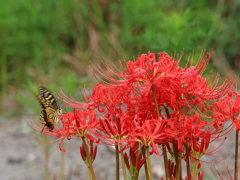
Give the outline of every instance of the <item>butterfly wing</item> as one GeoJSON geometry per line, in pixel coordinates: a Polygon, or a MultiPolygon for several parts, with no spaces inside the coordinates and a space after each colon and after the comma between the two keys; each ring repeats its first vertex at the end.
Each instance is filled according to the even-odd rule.
{"type": "Polygon", "coordinates": [[[51,132],[54,128],[54,124],[57,124],[59,120],[59,116],[62,114],[62,110],[61,109],[58,105],[55,98],[54,97],[49,90],[42,86],[40,87],[39,88],[39,95],[36,95],[34,94],[37,99],[39,103],[42,108],[42,110],[40,114],[40,119],[44,125],[44,129],[46,126],[51,132]]]}
{"type": "Polygon", "coordinates": [[[46,126],[51,132],[54,128],[54,126],[52,122],[48,121],[48,117],[47,112],[45,109],[43,109],[40,114],[40,121],[41,119],[43,126],[44,124],[44,128],[41,130],[43,131],[46,126]]]}
{"type": "Polygon", "coordinates": [[[40,87],[39,88],[39,92],[40,96],[42,96],[49,104],[51,106],[55,109],[56,109],[56,110],[60,108],[56,101],[55,97],[54,97],[50,91],[46,88],[42,86],[40,87]]]}

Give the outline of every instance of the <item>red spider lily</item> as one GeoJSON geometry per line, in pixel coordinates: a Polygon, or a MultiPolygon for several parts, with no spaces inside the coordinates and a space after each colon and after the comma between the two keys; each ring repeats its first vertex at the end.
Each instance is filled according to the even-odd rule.
{"type": "MultiPolygon", "coordinates": [[[[93,163],[96,157],[97,151],[97,146],[95,145],[94,147],[93,142],[90,142],[90,155],[89,153],[92,163],[93,163]]],[[[80,154],[84,162],[87,163],[87,153],[84,147],[84,143],[82,143],[82,145],[80,147],[80,154]]]]}
{"type": "Polygon", "coordinates": [[[37,132],[44,134],[48,136],[55,137],[57,137],[58,138],[52,141],[43,141],[39,139],[32,135],[34,138],[42,142],[49,143],[53,142],[58,141],[60,140],[59,147],[60,150],[64,152],[66,152],[66,150],[61,148],[61,145],[63,141],[67,138],[69,140],[73,138],[77,132],[72,129],[69,128],[68,130],[60,129],[60,127],[56,125],[54,129],[50,131],[45,129],[42,132],[42,125],[40,125],[33,119],[29,119],[31,120],[27,121],[28,125],[34,130],[37,132]]]}
{"type": "MultiPolygon", "coordinates": [[[[205,130],[198,130],[209,125],[204,121],[192,121],[189,125],[183,122],[187,119],[196,118],[198,114],[204,118],[210,117],[203,114],[205,110],[209,113],[208,107],[209,100],[216,100],[223,95],[234,86],[235,79],[231,79],[220,86],[217,86],[218,78],[212,79],[212,87],[202,76],[210,58],[209,54],[205,55],[203,54],[196,66],[181,68],[178,65],[179,61],[174,61],[170,56],[165,53],[159,53],[159,57],[157,60],[154,53],[144,54],[138,58],[136,62],[130,61],[126,63],[127,71],[121,65],[118,71],[111,68],[104,62],[106,70],[95,68],[95,72],[99,72],[105,80],[109,81],[108,85],[99,84],[94,88],[91,96],[85,97],[87,103],[79,103],[70,97],[66,97],[62,92],[59,94],[62,98],[64,103],[69,102],[71,107],[87,107],[90,109],[96,109],[107,117],[103,122],[101,119],[101,125],[108,137],[117,139],[116,136],[127,137],[127,129],[132,128],[136,129],[135,134],[144,135],[148,143],[144,142],[145,145],[153,141],[152,147],[155,152],[155,142],[158,140],[151,140],[155,135],[151,135],[152,131],[146,132],[150,129],[145,127],[149,125],[148,119],[158,119],[158,118],[169,119],[168,128],[164,127],[161,133],[167,130],[177,133],[176,137],[179,145],[178,150],[183,151],[181,144],[185,142],[185,139],[191,139],[193,133],[201,133],[205,130]],[[161,112],[165,109],[167,118],[162,116],[157,117],[156,106],[161,107],[161,112]],[[121,122],[121,127],[116,124],[116,114],[121,117],[126,116],[121,122]],[[136,122],[132,121],[133,117],[137,117],[136,122]],[[157,94],[154,101],[154,92],[157,94]],[[125,127],[127,122],[130,127],[125,127]],[[122,132],[119,134],[120,127],[122,132]],[[114,78],[115,74],[118,78],[114,78]],[[143,134],[139,134],[142,130],[143,134]]],[[[161,144],[164,140],[161,140],[157,143],[161,144]]]]}
{"type": "Polygon", "coordinates": [[[204,154],[207,155],[206,150],[207,152],[210,143],[211,133],[209,132],[205,132],[201,137],[199,136],[195,136],[193,135],[191,139],[191,146],[190,144],[191,152],[191,156],[195,159],[200,159],[204,154]]]}
{"type": "Polygon", "coordinates": [[[179,99],[179,98],[193,101],[193,98],[186,98],[185,96],[195,97],[194,99],[198,98],[203,99],[215,99],[220,97],[226,93],[226,90],[231,89],[234,85],[237,79],[231,79],[220,86],[216,86],[219,78],[211,79],[213,87],[209,86],[205,78],[201,77],[208,63],[210,56],[209,54],[205,55],[203,54],[196,66],[192,66],[184,69],[177,66],[179,61],[175,61],[166,53],[159,53],[160,56],[156,62],[155,54],[151,53],[147,55],[145,54],[138,58],[136,62],[130,61],[126,63],[127,70],[120,69],[118,72],[113,70],[106,64],[104,64],[107,70],[118,77],[120,80],[115,78],[105,71],[102,71],[96,68],[96,71],[98,71],[102,77],[109,81],[113,83],[122,84],[126,84],[136,89],[141,89],[137,92],[141,92],[141,96],[147,96],[151,90],[153,85],[161,98],[159,98],[159,104],[167,103],[171,103],[175,105],[174,99],[179,99]]]}
{"type": "Polygon", "coordinates": [[[99,121],[96,117],[96,113],[92,110],[88,110],[80,111],[76,109],[75,108],[73,113],[67,113],[62,115],[60,119],[62,123],[62,126],[58,126],[53,130],[51,131],[45,130],[42,132],[41,127],[40,125],[33,120],[29,122],[29,124],[35,131],[40,132],[44,134],[48,136],[57,137],[58,139],[53,141],[61,140],[59,144],[59,146],[60,150],[65,152],[66,150],[62,149],[61,146],[62,142],[67,138],[69,140],[76,136],[79,137],[85,137],[93,142],[96,138],[96,129],[99,129],[99,121]]]}
{"type": "Polygon", "coordinates": [[[220,130],[216,130],[211,127],[213,122],[209,122],[201,120],[199,115],[194,115],[196,116],[190,117],[179,116],[176,122],[176,118],[175,117],[175,122],[176,124],[172,126],[172,128],[177,135],[175,137],[176,140],[174,141],[173,142],[175,146],[176,150],[180,151],[184,153],[185,149],[183,148],[183,144],[186,144],[188,148],[189,154],[193,159],[199,159],[204,155],[210,155],[212,156],[220,150],[222,149],[221,145],[225,142],[226,134],[229,132],[223,133],[225,129],[220,130]],[[219,140],[223,140],[221,144],[217,147],[213,149],[209,150],[209,144],[215,141],[221,141],[219,140]]]}
{"type": "Polygon", "coordinates": [[[146,158],[142,158],[142,154],[141,151],[138,155],[137,150],[133,150],[131,147],[129,151],[129,157],[126,152],[125,154],[124,152],[124,161],[132,177],[134,177],[138,174],[140,169],[146,160],[146,158]],[[129,161],[130,159],[130,163],[129,161]]]}
{"type": "Polygon", "coordinates": [[[116,116],[110,116],[104,119],[102,117],[100,121],[101,129],[101,133],[99,133],[99,136],[103,139],[101,140],[109,142],[106,144],[115,145],[119,145],[123,146],[125,141],[126,142],[127,142],[131,126],[130,119],[128,116],[124,115],[120,116],[119,114],[116,114],[116,116]]]}
{"type": "Polygon", "coordinates": [[[106,85],[100,84],[95,87],[91,96],[85,97],[86,103],[80,103],[71,97],[67,97],[61,90],[59,94],[59,98],[62,102],[71,107],[86,107],[96,109],[100,112],[109,114],[120,113],[124,110],[129,110],[128,113],[133,113],[130,115],[134,116],[134,112],[142,114],[145,116],[156,118],[156,104],[153,104],[154,91],[156,94],[156,99],[159,107],[165,106],[168,109],[183,113],[195,113],[196,108],[200,108],[201,112],[202,113],[207,110],[209,100],[216,100],[225,94],[229,90],[233,88],[236,82],[234,77],[218,86],[219,77],[211,78],[211,84],[207,82],[207,81],[202,75],[208,63],[210,56],[209,54],[205,55],[203,53],[196,66],[181,68],[178,66],[179,60],[175,61],[166,53],[159,53],[159,59],[156,58],[155,54],[151,53],[149,54],[144,54],[134,62],[130,61],[126,63],[127,71],[121,64],[120,69],[116,70],[112,69],[108,64],[104,63],[106,70],[95,67],[95,73],[98,72],[106,81],[107,79],[106,85]]]}
{"type": "Polygon", "coordinates": [[[172,118],[168,120],[169,124],[171,124],[171,129],[174,133],[174,137],[175,139],[174,144],[178,151],[184,152],[183,145],[185,143],[190,143],[193,136],[196,137],[204,137],[206,133],[206,128],[208,127],[208,123],[206,121],[202,121],[200,120],[200,116],[198,115],[197,114],[192,117],[186,117],[182,115],[176,114],[172,118]]]}
{"type": "Polygon", "coordinates": [[[74,132],[74,134],[80,137],[85,137],[93,141],[95,138],[92,136],[96,134],[96,132],[95,130],[100,128],[99,125],[99,120],[97,119],[95,111],[91,110],[87,110],[79,111],[78,109],[74,109],[74,112],[72,113],[68,113],[64,114],[61,116],[62,124],[62,129],[59,130],[64,131],[70,132],[68,131],[74,132]]]}
{"type": "Polygon", "coordinates": [[[215,119],[216,123],[223,123],[228,120],[231,120],[235,126],[236,130],[239,131],[240,129],[240,115],[239,117],[240,111],[240,94],[233,92],[229,91],[228,95],[218,102],[217,102],[212,105],[212,109],[214,110],[214,114],[211,116],[215,119]]]}
{"type": "Polygon", "coordinates": [[[160,156],[157,149],[157,145],[165,143],[173,140],[174,134],[170,129],[168,129],[167,121],[162,119],[157,120],[153,119],[151,119],[146,121],[142,124],[139,124],[137,123],[135,128],[134,128],[132,132],[129,133],[129,136],[133,141],[138,142],[142,145],[148,147],[148,146],[152,148],[152,150],[151,154],[154,153],[159,156],[160,156]]]}
{"type": "Polygon", "coordinates": [[[131,88],[125,84],[122,84],[110,86],[99,84],[93,89],[92,95],[91,96],[86,98],[87,103],[89,104],[89,108],[96,109],[100,112],[104,112],[109,114],[110,112],[113,114],[120,113],[126,108],[126,104],[130,104],[131,99],[131,88]]]}

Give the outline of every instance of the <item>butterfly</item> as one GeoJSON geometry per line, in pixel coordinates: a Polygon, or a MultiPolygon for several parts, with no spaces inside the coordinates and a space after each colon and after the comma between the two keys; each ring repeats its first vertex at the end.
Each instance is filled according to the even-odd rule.
{"type": "Polygon", "coordinates": [[[42,131],[46,128],[50,130],[48,131],[53,131],[54,127],[54,125],[57,125],[60,115],[62,115],[62,110],[58,104],[55,98],[50,91],[46,88],[42,86],[40,86],[39,89],[39,95],[34,94],[42,108],[42,110],[40,113],[40,119],[42,122],[42,123],[44,126],[42,131]]]}

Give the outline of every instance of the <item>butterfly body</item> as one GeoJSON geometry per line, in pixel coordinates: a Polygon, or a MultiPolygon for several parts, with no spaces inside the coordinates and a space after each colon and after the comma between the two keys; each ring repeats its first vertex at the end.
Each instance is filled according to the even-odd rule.
{"type": "Polygon", "coordinates": [[[59,118],[62,113],[62,109],[60,107],[57,103],[55,98],[49,90],[42,86],[40,87],[39,88],[39,95],[35,95],[40,104],[42,108],[42,110],[40,113],[40,119],[45,128],[49,129],[51,132],[54,128],[54,125],[57,125],[59,118]]]}

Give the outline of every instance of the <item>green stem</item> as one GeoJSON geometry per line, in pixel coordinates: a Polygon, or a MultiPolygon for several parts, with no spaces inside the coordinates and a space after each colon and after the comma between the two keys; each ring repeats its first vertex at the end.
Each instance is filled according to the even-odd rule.
{"type": "Polygon", "coordinates": [[[116,161],[116,180],[119,180],[120,179],[119,168],[119,162],[120,164],[119,159],[119,151],[118,153],[119,150],[118,145],[115,145],[115,149],[116,151],[115,155],[116,161]]]}
{"type": "Polygon", "coordinates": [[[182,179],[181,176],[182,164],[181,166],[182,162],[182,154],[180,150],[177,154],[178,156],[177,171],[176,176],[176,180],[181,180],[182,179]]]}
{"type": "Polygon", "coordinates": [[[88,173],[88,180],[91,180],[91,171],[88,165],[87,175],[88,173]]]}
{"type": "Polygon", "coordinates": [[[166,147],[165,143],[163,144],[162,145],[163,156],[164,160],[165,172],[166,179],[170,178],[170,176],[168,166],[168,160],[166,147]]]}
{"type": "Polygon", "coordinates": [[[173,147],[173,152],[176,165],[178,164],[178,156],[177,151],[178,153],[177,148],[175,143],[177,143],[177,141],[175,141],[172,143],[173,147]]]}
{"type": "Polygon", "coordinates": [[[193,180],[196,180],[197,178],[198,173],[198,169],[199,159],[196,159],[194,162],[194,164],[192,172],[193,176],[193,180]]]}
{"type": "MultiPolygon", "coordinates": [[[[145,161],[144,164],[145,173],[146,177],[146,180],[149,180],[149,176],[148,169],[147,161],[145,161]]],[[[142,152],[143,158],[146,158],[145,150],[145,146],[142,146],[141,150],[142,148],[142,152]]]]}
{"type": "Polygon", "coordinates": [[[120,146],[121,151],[120,155],[121,153],[121,158],[122,164],[123,174],[124,180],[128,180],[127,179],[126,166],[124,160],[124,155],[122,150],[122,146],[120,146]]]}
{"type": "Polygon", "coordinates": [[[239,131],[236,130],[235,146],[235,163],[234,176],[234,180],[238,180],[238,143],[239,135],[239,131]]]}
{"type": "MultiPolygon", "coordinates": [[[[138,172],[136,168],[136,171],[134,173],[134,179],[132,180],[137,180],[139,175],[139,170],[138,172]]],[[[140,152],[139,151],[135,152],[138,154],[136,158],[136,164],[138,164],[140,152]]],[[[137,149],[139,149],[139,142],[137,145],[137,149]]]]}
{"type": "Polygon", "coordinates": [[[131,180],[135,180],[135,178],[134,173],[131,173],[130,171],[131,176],[131,180]]]}
{"type": "Polygon", "coordinates": [[[151,160],[149,152],[149,147],[146,147],[147,163],[148,165],[149,179],[152,180],[153,176],[152,175],[151,163],[151,160]]]}
{"type": "Polygon", "coordinates": [[[136,172],[133,180],[138,180],[139,175],[139,171],[137,174],[136,172]]]}
{"type": "Polygon", "coordinates": [[[87,145],[84,137],[82,137],[84,148],[87,156],[88,166],[88,167],[90,170],[92,177],[93,180],[96,180],[95,174],[92,166],[92,161],[89,153],[89,149],[87,145]]]}
{"type": "Polygon", "coordinates": [[[187,143],[185,143],[186,155],[186,160],[187,172],[187,176],[189,180],[190,180],[191,176],[190,178],[190,163],[189,156],[188,147],[187,143]]]}

